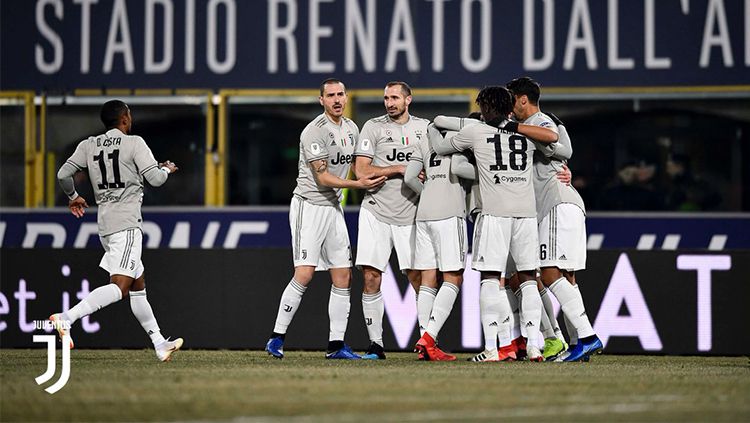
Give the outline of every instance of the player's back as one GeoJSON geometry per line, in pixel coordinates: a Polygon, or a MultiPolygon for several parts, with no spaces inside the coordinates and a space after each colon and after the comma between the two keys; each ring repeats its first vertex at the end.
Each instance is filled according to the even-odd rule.
{"type": "MultiPolygon", "coordinates": [[[[431,147],[428,139],[423,139],[420,143],[417,150],[418,160],[422,162],[425,173],[424,187],[420,195],[417,211],[416,220],[421,221],[441,220],[453,217],[464,217],[466,213],[466,193],[457,176],[451,174],[451,155],[443,156],[436,153],[431,147]]],[[[441,136],[435,128],[428,128],[428,137],[441,136]]]]}
{"type": "Polygon", "coordinates": [[[140,228],[142,224],[141,207],[143,192],[143,174],[159,166],[142,137],[127,135],[115,128],[109,130],[105,133],[82,141],[69,161],[79,168],[87,167],[98,208],[99,233],[103,236],[134,227],[140,228]]]}
{"type": "Polygon", "coordinates": [[[522,135],[504,130],[484,123],[480,123],[463,128],[451,141],[460,151],[471,147],[475,155],[478,171],[483,213],[501,217],[536,217],[536,208],[532,178],[532,157],[536,146],[522,135]]]}

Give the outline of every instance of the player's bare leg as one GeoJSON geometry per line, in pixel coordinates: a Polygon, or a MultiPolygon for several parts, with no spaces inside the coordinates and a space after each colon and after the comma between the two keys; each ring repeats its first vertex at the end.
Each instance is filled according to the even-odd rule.
{"type": "Polygon", "coordinates": [[[560,357],[561,359],[575,361],[586,357],[585,351],[595,352],[601,349],[601,343],[595,333],[587,316],[580,292],[571,282],[575,283],[575,273],[562,271],[556,267],[544,267],[542,271],[542,281],[556,297],[566,318],[566,326],[568,321],[575,330],[577,338],[576,345],[560,357]]]}
{"type": "Polygon", "coordinates": [[[382,324],[384,313],[384,305],[381,290],[382,276],[382,272],[374,267],[363,265],[362,268],[364,279],[364,290],[362,300],[363,312],[368,333],[370,339],[370,343],[367,352],[361,357],[367,359],[385,359],[382,336],[383,331],[382,324]]]}
{"type": "Polygon", "coordinates": [[[308,285],[311,281],[315,271],[315,266],[307,265],[301,265],[294,268],[294,275],[283,292],[281,297],[273,332],[266,345],[266,351],[271,355],[277,358],[283,358],[284,354],[283,349],[283,344],[286,332],[292,320],[298,309],[308,285]]]}

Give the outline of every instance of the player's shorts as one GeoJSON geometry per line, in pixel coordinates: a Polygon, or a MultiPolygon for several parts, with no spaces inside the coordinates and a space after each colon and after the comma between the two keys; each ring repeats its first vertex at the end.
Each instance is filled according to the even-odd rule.
{"type": "Polygon", "coordinates": [[[540,245],[539,249],[540,267],[556,267],[562,270],[574,271],[585,269],[587,250],[585,219],[584,213],[576,204],[563,203],[554,207],[542,220],[538,226],[539,239],[540,245]]]}
{"type": "Polygon", "coordinates": [[[416,221],[416,243],[414,265],[414,269],[422,270],[437,269],[443,272],[464,270],[468,242],[466,224],[464,217],[452,217],[446,219],[434,221],[416,221]]]}
{"type": "Polygon", "coordinates": [[[101,260],[99,266],[111,275],[124,275],[137,279],[143,274],[145,269],[141,260],[142,250],[142,233],[140,229],[136,228],[131,228],[99,238],[105,252],[101,260]]]}
{"type": "Polygon", "coordinates": [[[393,248],[395,248],[399,264],[400,270],[414,269],[414,255],[416,236],[416,225],[395,225],[382,222],[363,206],[360,210],[356,265],[372,267],[385,272],[393,248]]]}
{"type": "Polygon", "coordinates": [[[535,270],[539,265],[537,249],[538,249],[538,238],[536,218],[526,218],[500,217],[484,214],[479,217],[474,229],[472,268],[478,271],[497,272],[505,272],[509,253],[516,265],[517,270],[522,271],[535,270]]]}
{"type": "Polygon", "coordinates": [[[352,266],[350,241],[344,217],[343,209],[339,206],[323,206],[313,204],[295,194],[291,201],[289,217],[292,239],[294,266],[315,266],[315,271],[322,271],[334,268],[348,268],[352,266]]]}

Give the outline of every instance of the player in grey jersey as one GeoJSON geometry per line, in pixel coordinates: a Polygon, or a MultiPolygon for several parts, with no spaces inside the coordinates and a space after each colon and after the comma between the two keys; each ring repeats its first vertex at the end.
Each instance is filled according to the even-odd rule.
{"type": "Polygon", "coordinates": [[[363,312],[371,343],[363,359],[384,359],[382,332],[382,321],[384,313],[384,304],[380,290],[382,273],[386,269],[391,252],[395,247],[401,271],[405,271],[413,288],[418,291],[420,274],[413,266],[416,230],[414,221],[416,213],[417,195],[404,184],[403,179],[407,162],[415,152],[415,147],[427,133],[427,120],[410,115],[408,109],[412,100],[411,89],[405,82],[389,82],[384,89],[384,105],[388,114],[370,120],[364,125],[355,149],[355,170],[358,175],[372,174],[389,178],[381,188],[367,191],[360,208],[356,266],[361,266],[364,275],[363,312]]]}
{"type": "Polygon", "coordinates": [[[177,171],[177,166],[170,162],[158,163],[142,137],[129,135],[132,128],[132,118],[128,105],[118,100],[105,102],[101,110],[101,119],[107,130],[104,134],[90,137],[80,142],[72,156],[62,165],[57,174],[62,189],[69,198],[69,210],[78,218],[83,216],[88,205],[85,199],[76,193],[73,175],[79,171],[87,171],[93,188],[98,208],[97,218],[100,240],[106,252],[99,265],[110,274],[110,283],[97,288],[70,310],[49,317],[62,337],[66,335],[70,324],[129,295],[131,310],[151,339],[159,360],[166,361],[183,345],[182,337],[172,341],[163,337],[151,307],[146,297],[144,267],[141,261],[142,243],[142,222],[141,209],[144,177],[153,186],[160,186],[166,182],[168,175],[177,171]]]}
{"type": "MultiPolygon", "coordinates": [[[[466,159],[461,166],[456,158],[466,158],[460,153],[447,156],[439,155],[433,151],[428,140],[423,138],[408,164],[404,178],[407,185],[420,195],[416,218],[417,231],[414,267],[421,271],[421,283],[417,306],[421,336],[415,347],[421,358],[434,361],[454,361],[456,357],[441,350],[436,343],[439,332],[450,314],[463,280],[463,272],[468,243],[465,218],[466,212],[466,191],[458,177],[475,180],[475,169],[466,159]],[[442,273],[443,283],[438,291],[438,270],[442,273]],[[425,175],[424,185],[418,176],[423,170],[425,175]]],[[[428,138],[443,137],[436,127],[430,123],[428,127],[428,138]]]]}
{"type": "MultiPolygon", "coordinates": [[[[536,147],[517,131],[522,130],[527,135],[546,142],[556,142],[557,134],[546,129],[510,122],[508,118],[513,109],[513,98],[505,87],[485,87],[476,98],[485,122],[466,126],[453,137],[432,145],[436,153],[444,154],[471,149],[475,155],[479,176],[482,205],[482,212],[475,226],[474,235],[472,268],[483,273],[480,291],[480,308],[491,310],[484,315],[500,318],[487,322],[487,326],[496,326],[509,317],[510,305],[505,297],[500,295],[500,275],[505,272],[509,253],[520,269],[521,287],[525,292],[531,285],[536,295],[536,303],[532,294],[526,297],[529,303],[525,309],[532,311],[524,323],[532,339],[537,339],[541,310],[541,300],[536,289],[535,271],[538,266],[537,251],[536,209],[531,178],[530,154],[536,147]]],[[[485,347],[487,355],[497,360],[497,333],[485,330],[485,347]]],[[[542,361],[541,352],[537,350],[528,354],[533,361],[542,361]]]]}
{"type": "Polygon", "coordinates": [[[293,192],[290,209],[290,222],[293,246],[294,274],[282,294],[273,332],[266,345],[266,351],[274,357],[284,358],[283,345],[287,329],[299,307],[303,295],[315,272],[328,270],[332,280],[328,311],[330,323],[329,340],[326,357],[330,359],[359,359],[344,342],[350,307],[351,262],[351,250],[348,233],[341,204],[342,188],[357,188],[372,189],[381,186],[386,177],[368,174],[357,180],[347,180],[353,157],[354,147],[359,131],[355,123],[343,115],[347,102],[346,88],[341,81],[331,78],[321,83],[319,101],[324,111],[307,125],[300,136],[300,151],[298,169],[297,185],[293,192]]]}
{"type": "MultiPolygon", "coordinates": [[[[566,322],[566,327],[578,338],[575,347],[559,356],[563,361],[576,361],[587,358],[602,348],[602,343],[596,335],[587,316],[580,292],[575,282],[575,271],[585,269],[586,250],[585,207],[581,197],[572,186],[560,183],[555,176],[572,154],[572,146],[564,126],[559,125],[562,135],[557,145],[539,148],[534,157],[534,188],[536,199],[539,236],[540,270],[542,284],[555,295],[561,306],[566,322]]],[[[507,85],[515,97],[514,114],[516,119],[527,124],[548,128],[559,128],[551,118],[540,111],[539,102],[541,93],[539,84],[529,77],[516,78],[507,85]]],[[[544,353],[551,358],[563,352],[560,346],[544,353]]],[[[551,325],[556,319],[551,312],[549,318],[551,325]]],[[[556,347],[553,341],[549,347],[556,347]]],[[[542,289],[542,296],[547,293],[542,289]]]]}

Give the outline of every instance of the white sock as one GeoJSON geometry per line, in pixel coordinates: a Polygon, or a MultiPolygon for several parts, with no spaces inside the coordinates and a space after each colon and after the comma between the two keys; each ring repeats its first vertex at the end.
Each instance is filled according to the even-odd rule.
{"type": "Polygon", "coordinates": [[[573,325],[569,320],[565,314],[563,313],[564,322],[565,322],[566,331],[568,334],[569,344],[574,345],[572,344],[577,344],[577,342],[578,338],[577,333],[573,325]]]}
{"type": "Polygon", "coordinates": [[[420,336],[423,335],[428,325],[438,289],[425,286],[420,286],[417,298],[417,307],[420,336]]]}
{"type": "Polygon", "coordinates": [[[505,290],[501,286],[499,296],[500,300],[499,304],[498,327],[498,343],[500,347],[504,347],[510,345],[512,341],[512,337],[513,313],[511,304],[505,290]]]}
{"type": "Polygon", "coordinates": [[[89,295],[68,311],[63,313],[63,320],[68,320],[71,324],[76,321],[95,312],[100,309],[120,300],[122,297],[122,293],[119,287],[113,283],[109,283],[97,288],[89,293],[89,295]]]}
{"type": "Polygon", "coordinates": [[[371,294],[363,293],[362,298],[362,304],[365,321],[369,337],[371,341],[383,346],[382,333],[383,333],[382,322],[384,314],[384,304],[381,291],[376,292],[378,293],[371,294]]]}
{"type": "Polygon", "coordinates": [[[485,339],[485,350],[491,351],[497,349],[498,329],[499,324],[498,321],[501,306],[500,304],[501,300],[499,279],[485,279],[481,281],[480,290],[480,316],[485,339]]]}
{"type": "Polygon", "coordinates": [[[542,304],[538,289],[536,280],[531,280],[521,284],[522,299],[521,312],[521,316],[522,326],[526,328],[528,345],[539,345],[540,325],[542,310],[542,304]]]}
{"type": "Polygon", "coordinates": [[[550,323],[548,315],[544,311],[541,313],[540,326],[540,330],[545,339],[552,338],[556,338],[555,333],[550,323]]]}
{"type": "Polygon", "coordinates": [[[280,334],[285,334],[294,316],[298,309],[305,291],[308,288],[298,283],[293,277],[286,287],[282,294],[274,328],[274,332],[280,334]]]}
{"type": "Polygon", "coordinates": [[[332,285],[329,298],[328,310],[330,323],[329,337],[329,341],[343,341],[348,323],[348,319],[350,311],[350,288],[338,288],[332,285]]]}
{"type": "Polygon", "coordinates": [[[435,339],[437,339],[438,335],[449,315],[452,309],[459,292],[459,287],[449,282],[444,282],[438,292],[435,298],[434,303],[429,321],[426,328],[426,332],[435,339]]]}
{"type": "Polygon", "coordinates": [[[527,334],[525,326],[523,324],[523,315],[522,306],[523,308],[522,299],[522,292],[520,288],[518,290],[514,291],[514,295],[516,299],[517,303],[516,311],[516,316],[519,327],[520,336],[527,338],[527,334]]]}
{"type": "Polygon", "coordinates": [[[515,339],[521,336],[519,312],[519,303],[518,299],[511,288],[508,286],[506,286],[505,291],[506,296],[512,309],[510,326],[511,334],[511,338],[515,339]]]}
{"type": "Polygon", "coordinates": [[[558,321],[555,315],[554,308],[551,300],[551,296],[550,292],[548,288],[544,288],[540,293],[544,307],[544,311],[547,315],[556,338],[562,341],[566,341],[563,335],[558,321]]]}
{"type": "Polygon", "coordinates": [[[561,308],[567,319],[575,329],[578,338],[582,338],[594,335],[594,331],[587,316],[580,292],[573,287],[563,276],[551,285],[550,289],[561,304],[561,308]]]}
{"type": "Polygon", "coordinates": [[[129,291],[131,311],[149,336],[154,346],[157,345],[165,340],[161,333],[152,309],[146,295],[146,289],[139,291],[129,291]]]}

